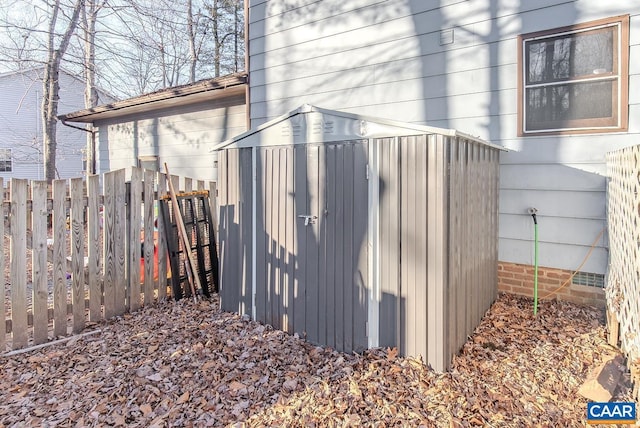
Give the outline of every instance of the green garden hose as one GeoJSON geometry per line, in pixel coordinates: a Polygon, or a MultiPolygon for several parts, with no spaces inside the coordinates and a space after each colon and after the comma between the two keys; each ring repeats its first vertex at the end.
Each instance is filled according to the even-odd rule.
{"type": "Polygon", "coordinates": [[[537,215],[536,217],[537,209],[535,208],[530,208],[529,211],[533,219],[534,225],[534,304],[533,311],[534,315],[537,315],[538,299],[538,232],[537,215]]]}

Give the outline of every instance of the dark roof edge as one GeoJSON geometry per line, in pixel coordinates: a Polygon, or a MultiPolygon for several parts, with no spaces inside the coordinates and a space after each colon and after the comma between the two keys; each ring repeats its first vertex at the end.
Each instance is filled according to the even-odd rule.
{"type": "Polygon", "coordinates": [[[192,84],[188,84],[169,88],[112,103],[73,112],[58,116],[58,119],[69,122],[81,122],[88,123],[92,122],[91,117],[105,113],[117,111],[148,104],[158,103],[163,101],[216,90],[224,90],[228,88],[246,85],[248,74],[243,72],[210,79],[206,79],[192,84]]]}

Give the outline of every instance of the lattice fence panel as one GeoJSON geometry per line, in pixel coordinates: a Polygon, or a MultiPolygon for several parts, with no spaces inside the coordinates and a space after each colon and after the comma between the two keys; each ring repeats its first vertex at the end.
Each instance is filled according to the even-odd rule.
{"type": "Polygon", "coordinates": [[[610,263],[606,291],[608,308],[614,312],[620,324],[619,335],[622,349],[632,361],[640,357],[640,145],[607,153],[608,189],[608,220],[610,243],[610,263]]]}

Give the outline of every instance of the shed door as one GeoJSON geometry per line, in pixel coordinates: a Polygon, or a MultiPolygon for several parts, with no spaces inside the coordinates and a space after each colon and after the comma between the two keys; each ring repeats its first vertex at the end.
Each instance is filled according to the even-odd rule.
{"type": "Polygon", "coordinates": [[[366,175],[367,143],[359,141],[333,144],[260,148],[257,152],[257,191],[256,206],[258,214],[256,264],[256,319],[291,333],[296,333],[312,342],[346,351],[367,349],[366,329],[367,309],[366,279],[367,271],[367,182],[366,175]]]}

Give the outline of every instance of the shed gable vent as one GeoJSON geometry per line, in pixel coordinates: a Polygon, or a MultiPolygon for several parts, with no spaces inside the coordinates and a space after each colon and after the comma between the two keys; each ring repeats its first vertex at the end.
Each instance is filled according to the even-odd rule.
{"type": "Polygon", "coordinates": [[[332,121],[325,121],[324,124],[324,133],[327,134],[333,134],[334,132],[334,122],[332,121]]]}
{"type": "Polygon", "coordinates": [[[312,134],[316,135],[327,134],[334,134],[334,122],[332,121],[317,120],[312,123],[312,134]]]}
{"type": "Polygon", "coordinates": [[[300,136],[301,132],[302,126],[298,124],[294,124],[292,125],[286,124],[288,125],[283,125],[281,129],[281,135],[284,137],[296,136],[300,136]]]}

